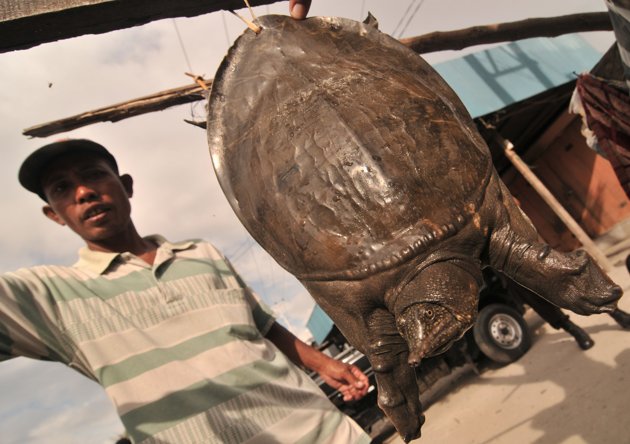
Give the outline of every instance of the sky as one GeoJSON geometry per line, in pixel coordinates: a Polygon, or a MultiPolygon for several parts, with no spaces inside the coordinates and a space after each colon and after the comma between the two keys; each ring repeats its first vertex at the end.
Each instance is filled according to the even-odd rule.
{"type": "MultiPolygon", "coordinates": [[[[117,157],[121,171],[131,174],[135,181],[132,216],[141,235],[160,233],[172,241],[201,237],[217,245],[229,258],[246,281],[273,308],[281,322],[302,338],[308,336],[304,327],[314,303],[303,287],[257,246],[238,221],[221,192],[212,169],[204,130],[185,123],[184,119],[205,119],[204,102],[184,105],[114,123],[101,123],[43,139],[29,139],[21,134],[24,128],[191,83],[185,71],[211,78],[231,44],[246,25],[229,13],[218,12],[193,18],[168,19],[133,28],[97,35],[88,35],[0,55],[0,136],[2,155],[0,180],[3,234],[0,238],[0,273],[39,264],[74,264],[81,241],[65,227],[57,226],[41,214],[42,201],[18,186],[17,177],[18,166],[33,149],[64,137],[93,139],[107,147],[117,157]]],[[[59,364],[41,363],[20,358],[0,364],[0,436],[3,444],[58,443],[111,443],[124,431],[112,406],[99,386],[59,364]]],[[[399,38],[486,24],[584,12],[606,11],[603,0],[530,0],[526,2],[438,0],[314,0],[310,15],[339,16],[362,21],[369,10],[379,21],[380,30],[399,38]]],[[[582,37],[603,53],[615,39],[611,32],[584,33],[582,37]]],[[[431,64],[443,61],[485,48],[480,46],[461,51],[445,51],[424,56],[431,64]]],[[[257,15],[288,12],[288,1],[253,9],[257,15]]]]}

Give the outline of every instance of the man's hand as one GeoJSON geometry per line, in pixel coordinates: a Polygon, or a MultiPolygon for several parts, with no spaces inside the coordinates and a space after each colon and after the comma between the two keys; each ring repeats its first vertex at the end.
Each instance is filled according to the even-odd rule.
{"type": "Polygon", "coordinates": [[[311,4],[311,0],[290,0],[289,4],[289,8],[290,14],[294,19],[300,20],[306,18],[311,4]]]}
{"type": "Polygon", "coordinates": [[[358,367],[336,360],[303,342],[279,324],[275,322],[265,336],[294,363],[301,367],[305,367],[318,373],[328,385],[340,391],[345,401],[357,400],[365,396],[369,387],[369,382],[367,377],[358,367]]]}
{"type": "Polygon", "coordinates": [[[325,366],[318,372],[326,384],[338,390],[343,396],[344,401],[358,400],[366,395],[369,387],[369,382],[367,376],[356,366],[344,363],[331,358],[325,366]]]}

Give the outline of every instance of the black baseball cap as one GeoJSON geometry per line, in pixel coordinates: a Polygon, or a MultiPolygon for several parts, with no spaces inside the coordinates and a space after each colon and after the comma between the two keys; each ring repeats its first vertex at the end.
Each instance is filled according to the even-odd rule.
{"type": "Polygon", "coordinates": [[[29,155],[22,164],[18,174],[18,178],[21,185],[28,190],[36,194],[45,201],[47,201],[41,182],[42,175],[48,166],[55,160],[60,157],[71,154],[90,154],[101,158],[108,162],[116,174],[118,174],[118,168],[116,160],[111,153],[101,145],[88,139],[66,139],[46,145],[38,149],[29,155]]]}

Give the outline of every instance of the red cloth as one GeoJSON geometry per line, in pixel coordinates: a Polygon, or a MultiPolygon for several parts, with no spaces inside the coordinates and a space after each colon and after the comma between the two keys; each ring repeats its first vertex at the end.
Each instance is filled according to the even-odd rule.
{"type": "Polygon", "coordinates": [[[593,76],[589,74],[583,74],[578,76],[576,88],[583,105],[587,125],[597,138],[599,148],[611,163],[618,178],[626,194],[630,199],[630,96],[627,91],[614,86],[605,80],[593,76]]]}

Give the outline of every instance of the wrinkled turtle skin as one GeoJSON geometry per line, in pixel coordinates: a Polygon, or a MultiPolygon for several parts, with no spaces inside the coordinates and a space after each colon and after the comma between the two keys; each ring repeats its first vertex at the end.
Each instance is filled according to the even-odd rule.
{"type": "Polygon", "coordinates": [[[217,72],[209,101],[208,138],[214,167],[222,187],[235,212],[254,238],[286,269],[296,275],[349,340],[369,358],[376,372],[380,405],[406,441],[419,436],[423,419],[413,367],[424,357],[444,351],[473,324],[477,308],[482,266],[490,266],[559,306],[583,314],[611,311],[622,293],[585,252],[560,253],[539,242],[536,231],[515,204],[493,168],[489,151],[460,100],[442,79],[421,57],[371,25],[345,19],[315,17],[300,22],[284,16],[261,16],[262,32],[246,31],[234,44],[217,72]]]}

